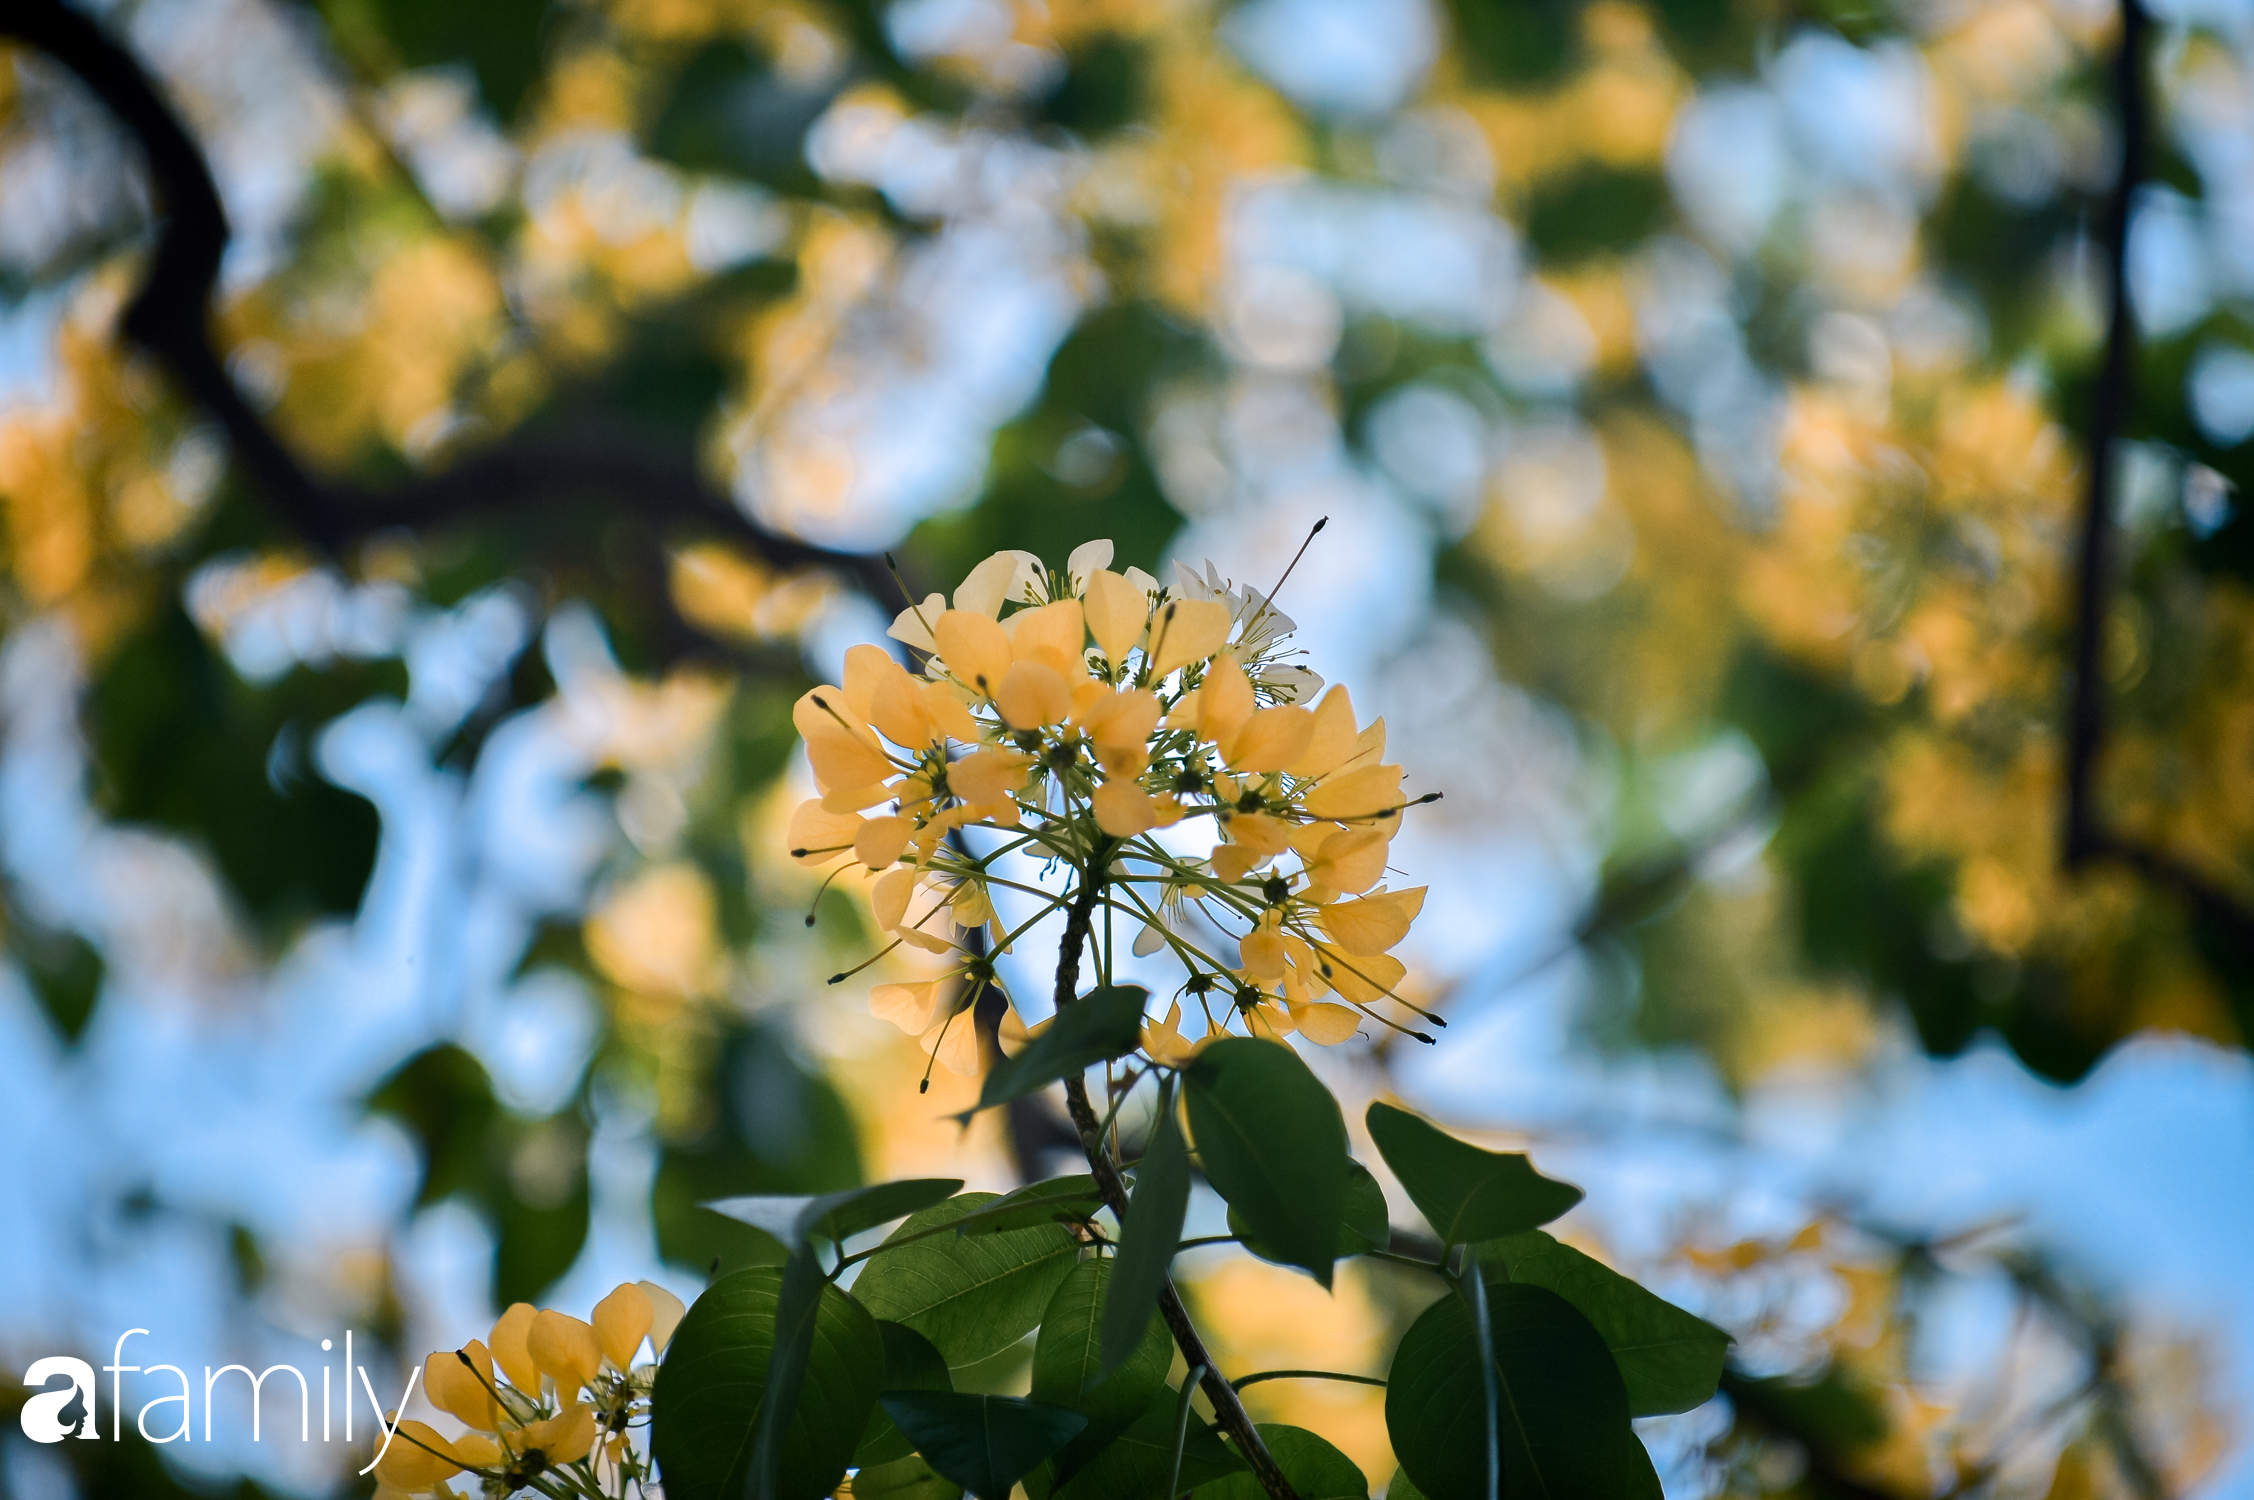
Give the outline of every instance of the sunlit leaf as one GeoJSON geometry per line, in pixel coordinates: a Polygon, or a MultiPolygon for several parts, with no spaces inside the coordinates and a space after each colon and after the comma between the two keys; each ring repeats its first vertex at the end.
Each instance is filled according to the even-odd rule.
{"type": "Polygon", "coordinates": [[[955,1369],[999,1353],[1034,1328],[1050,1297],[1077,1259],[1078,1244],[1064,1227],[1048,1224],[984,1235],[921,1234],[944,1227],[997,1199],[992,1193],[965,1193],[911,1216],[867,1262],[854,1285],[854,1295],[878,1318],[901,1323],[926,1336],[955,1369]]]}
{"type": "Polygon", "coordinates": [[[1232,1037],[1204,1048],[1184,1075],[1187,1108],[1199,1158],[1209,1180],[1276,1261],[1304,1268],[1328,1287],[1343,1219],[1349,1162],[1345,1128],[1337,1103],[1291,1048],[1271,1041],[1232,1037]]]}
{"type": "Polygon", "coordinates": [[[1415,1115],[1379,1101],[1370,1106],[1365,1120],[1375,1143],[1404,1190],[1447,1245],[1485,1240],[1522,1232],[1559,1217],[1582,1199],[1581,1189],[1543,1177],[1522,1153],[1492,1153],[1448,1135],[1415,1115]]]}
{"type": "Polygon", "coordinates": [[[1100,1345],[1108,1287],[1117,1280],[1115,1260],[1098,1257],[1080,1262],[1058,1287],[1042,1317],[1034,1354],[1031,1393],[1037,1399],[1084,1413],[1089,1426],[1058,1452],[1052,1467],[1058,1478],[1068,1478],[1084,1461],[1135,1421],[1164,1382],[1175,1347],[1162,1321],[1146,1310],[1142,1338],[1130,1356],[1107,1374],[1100,1345]]]}

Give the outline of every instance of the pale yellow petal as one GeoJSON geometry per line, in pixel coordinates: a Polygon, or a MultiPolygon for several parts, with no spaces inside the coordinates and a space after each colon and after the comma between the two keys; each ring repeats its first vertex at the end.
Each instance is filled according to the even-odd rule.
{"type": "Polygon", "coordinates": [[[630,1369],[634,1354],[653,1323],[654,1311],[646,1295],[634,1283],[619,1286],[594,1305],[590,1320],[604,1357],[619,1370],[630,1369]]]}
{"type": "Polygon", "coordinates": [[[434,1406],[474,1429],[490,1432],[499,1430],[500,1418],[491,1387],[494,1379],[492,1358],[485,1345],[474,1339],[460,1351],[437,1351],[425,1358],[423,1391],[434,1406]],[[472,1365],[461,1362],[466,1354],[472,1365]]]}
{"type": "Polygon", "coordinates": [[[680,1298],[667,1289],[645,1279],[637,1284],[650,1300],[653,1310],[653,1321],[648,1335],[653,1350],[662,1355],[685,1313],[686,1309],[680,1298]]]}
{"type": "Polygon", "coordinates": [[[1014,729],[1029,730],[1063,722],[1071,712],[1071,691],[1063,673],[1043,661],[1021,660],[1009,666],[994,694],[995,704],[1006,722],[1014,729]]]}
{"type": "Polygon", "coordinates": [[[888,635],[914,648],[928,653],[937,651],[931,626],[947,608],[945,595],[934,593],[927,596],[923,602],[900,612],[887,631],[888,635]]]}
{"type": "Polygon", "coordinates": [[[920,1035],[931,1026],[939,987],[934,981],[914,984],[881,984],[871,990],[869,1005],[873,1015],[896,1026],[911,1035],[920,1035]]]}
{"type": "Polygon", "coordinates": [[[998,623],[986,614],[957,609],[944,613],[935,624],[934,631],[941,661],[957,680],[976,690],[982,697],[991,697],[1012,661],[1010,638],[998,623]]]}
{"type": "Polygon", "coordinates": [[[1402,803],[1400,784],[1403,772],[1400,766],[1371,765],[1333,775],[1308,792],[1302,804],[1313,817],[1343,821],[1393,818],[1402,803]]]}
{"type": "Polygon", "coordinates": [[[1090,574],[1083,602],[1088,629],[1108,661],[1116,668],[1142,637],[1151,610],[1148,596],[1121,575],[1103,568],[1090,574]]]}
{"type": "Polygon", "coordinates": [[[1289,1010],[1298,1031],[1320,1045],[1336,1045],[1349,1039],[1357,1033],[1361,1018],[1359,1013],[1347,1006],[1330,1003],[1290,1004],[1289,1010]]]}
{"type": "Polygon", "coordinates": [[[1094,791],[1091,801],[1097,824],[1103,832],[1117,838],[1129,838],[1156,826],[1157,811],[1151,796],[1132,780],[1116,779],[1105,783],[1094,791]]]}
{"type": "Polygon", "coordinates": [[[889,815],[864,820],[856,833],[854,848],[856,858],[872,869],[886,869],[899,860],[915,830],[914,821],[903,815],[889,815]]]}
{"type": "Polygon", "coordinates": [[[600,1367],[602,1351],[593,1329],[587,1323],[549,1308],[536,1313],[527,1335],[527,1348],[536,1367],[554,1381],[559,1395],[568,1397],[592,1380],[600,1367]]]}
{"type": "Polygon", "coordinates": [[[786,845],[793,859],[802,864],[814,866],[826,864],[853,847],[862,819],[851,813],[838,813],[828,810],[821,799],[809,799],[795,809],[788,825],[786,845]]]}
{"type": "Polygon", "coordinates": [[[1016,614],[1010,622],[1013,656],[1017,662],[1036,662],[1050,667],[1069,681],[1084,674],[1085,624],[1080,600],[1067,599],[1016,614]]]}
{"type": "Polygon", "coordinates": [[[901,867],[888,870],[877,878],[871,889],[873,915],[879,931],[891,933],[904,919],[918,879],[918,872],[912,868],[901,867]]]}
{"type": "Polygon", "coordinates": [[[495,1323],[488,1341],[492,1357],[513,1387],[528,1395],[538,1395],[541,1387],[540,1372],[529,1351],[527,1339],[538,1310],[529,1304],[520,1302],[509,1307],[495,1323]]]}
{"type": "Polygon", "coordinates": [[[1251,775],[1280,771],[1300,757],[1312,740],[1316,721],[1311,711],[1286,704],[1256,711],[1232,737],[1224,749],[1225,760],[1236,769],[1251,775]]]}
{"type": "Polygon", "coordinates": [[[1209,658],[1225,646],[1233,620],[1228,606],[1218,600],[1170,600],[1157,611],[1151,625],[1152,639],[1151,675],[1154,680],[1183,666],[1209,658]]]}
{"type": "Polygon", "coordinates": [[[462,1465],[454,1461],[454,1452],[449,1441],[423,1422],[410,1419],[399,1422],[386,1445],[380,1433],[375,1442],[382,1455],[374,1470],[380,1482],[408,1492],[425,1491],[463,1471],[462,1465]]]}
{"type": "Polygon", "coordinates": [[[1296,759],[1283,769],[1295,777],[1311,779],[1326,775],[1340,766],[1354,753],[1357,735],[1353,710],[1347,689],[1342,685],[1335,685],[1326,692],[1313,710],[1314,726],[1308,745],[1296,759]]]}

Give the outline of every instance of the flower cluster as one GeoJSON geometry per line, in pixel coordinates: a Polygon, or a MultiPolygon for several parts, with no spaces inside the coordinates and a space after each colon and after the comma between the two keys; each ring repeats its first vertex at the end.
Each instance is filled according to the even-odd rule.
{"type": "Polygon", "coordinates": [[[375,1467],[377,1500],[424,1496],[463,1500],[446,1482],[466,1473],[478,1482],[474,1493],[497,1498],[530,1489],[549,1496],[577,1495],[590,1500],[622,1500],[630,1483],[641,1489],[648,1481],[646,1458],[627,1441],[628,1428],[645,1423],[655,1366],[633,1362],[646,1337],[654,1354],[661,1354],[685,1311],[678,1297],[647,1281],[620,1285],[595,1305],[590,1322],[523,1303],[512,1305],[494,1325],[489,1340],[427,1356],[421,1384],[429,1402],[469,1429],[450,1440],[419,1420],[399,1420],[375,1467]]]}
{"type": "Polygon", "coordinates": [[[1174,1067],[1234,1025],[1259,1036],[1298,1032],[1326,1045],[1354,1036],[1364,1016],[1409,1032],[1379,1008],[1387,1001],[1424,1016],[1398,995],[1405,968],[1393,954],[1422,905],[1423,887],[1389,892],[1381,884],[1404,807],[1402,767],[1386,764],[1383,720],[1360,728],[1343,685],[1308,704],[1322,680],[1289,659],[1292,622],[1262,593],[1180,568],[1172,588],[1135,569],[1113,572],[1108,540],[1079,547],[1060,571],[1016,550],[989,557],[947,598],[935,593],[899,614],[889,633],[922,657],[920,674],[872,644],[848,652],[842,685],[812,689],[793,708],[820,794],[796,808],[787,838],[800,863],[869,873],[875,921],[890,940],[955,959],[937,979],[876,986],[871,1009],[915,1035],[955,1072],[975,1073],[979,1054],[970,1027],[951,1024],[995,978],[986,946],[970,936],[990,923],[997,951],[1066,899],[1005,875],[996,862],[1015,850],[1070,864],[1111,913],[1131,921],[1138,956],[1169,948],[1189,971],[1167,1015],[1145,1027],[1144,1048],[1153,1061],[1174,1067]],[[1011,931],[995,920],[992,891],[999,886],[1039,897],[1041,909],[1011,931]],[[1183,1000],[1204,1010],[1205,1030],[1194,1042],[1183,1034],[1183,1000]],[[979,848],[959,835],[972,827],[996,833],[979,848]]]}

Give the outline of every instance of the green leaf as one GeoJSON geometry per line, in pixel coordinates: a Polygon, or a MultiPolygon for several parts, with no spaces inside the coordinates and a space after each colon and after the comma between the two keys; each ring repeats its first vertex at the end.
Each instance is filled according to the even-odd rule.
{"type": "Polygon", "coordinates": [[[1337,1102],[1290,1047],[1268,1040],[1234,1037],[1208,1045],[1183,1074],[1191,1127],[1207,1178],[1276,1261],[1305,1268],[1328,1288],[1345,1204],[1348,1158],[1346,1132],[1337,1102]]]}
{"type": "MultiPolygon", "coordinates": [[[[1661,1491],[1647,1455],[1631,1427],[1626,1388],[1599,1334],[1570,1303],[1541,1287],[1507,1283],[1486,1286],[1500,1433],[1501,1492],[1518,1500],[1659,1500],[1661,1491]]],[[[1486,1452],[1487,1426],[1476,1329],[1463,1299],[1450,1295],[1433,1304],[1411,1327],[1395,1353],[1385,1403],[1387,1425],[1398,1459],[1419,1489],[1433,1500],[1478,1500],[1487,1494],[1486,1452]]]]}
{"type": "MultiPolygon", "coordinates": [[[[755,1418],[767,1385],[784,1277],[779,1267],[757,1267],[716,1280],[688,1310],[667,1349],[653,1392],[652,1452],[671,1500],[739,1500],[746,1488],[755,1418]]],[[[801,1392],[782,1450],[777,1494],[788,1500],[814,1500],[829,1493],[848,1465],[882,1385],[885,1347],[875,1322],[851,1296],[826,1285],[821,1291],[801,1392]]]]}
{"type": "Polygon", "coordinates": [[[1138,1046],[1148,992],[1137,986],[1103,986],[1062,1010],[1014,1056],[999,1063],[988,1073],[977,1104],[954,1118],[966,1122],[979,1111],[1025,1096],[1053,1082],[1078,1075],[1092,1065],[1125,1055],[1138,1046]]]}
{"type": "Polygon", "coordinates": [[[866,1261],[853,1293],[875,1317],[907,1325],[925,1336],[956,1369],[1001,1352],[1035,1327],[1050,1297],[1077,1259],[1078,1243],[1061,1225],[1047,1224],[984,1235],[937,1234],[899,1244],[922,1232],[948,1225],[997,1200],[989,1193],[965,1193],[913,1215],[866,1261]]]}
{"type": "Polygon", "coordinates": [[[1428,1500],[1427,1496],[1417,1487],[1404,1470],[1397,1468],[1386,1489],[1386,1500],[1428,1500]]]}
{"type": "Polygon", "coordinates": [[[811,1248],[801,1243],[786,1262],[775,1315],[773,1351],[755,1425],[746,1494],[747,1500],[781,1500],[782,1469],[790,1424],[798,1409],[804,1379],[810,1360],[822,1293],[827,1285],[811,1248]]]}
{"type": "Polygon", "coordinates": [[[1559,1217],[1582,1199],[1581,1189],[1540,1176],[1523,1153],[1493,1153],[1454,1138],[1413,1114],[1380,1102],[1371,1104],[1365,1121],[1379,1150],[1413,1202],[1446,1244],[1470,1243],[1523,1232],[1559,1217]]]}
{"type": "MultiPolygon", "coordinates": [[[[1326,1440],[1304,1429],[1287,1425],[1262,1423],[1256,1429],[1301,1500],[1369,1500],[1368,1482],[1358,1465],[1326,1440]]],[[[1264,1500],[1265,1492],[1250,1472],[1230,1476],[1200,1491],[1198,1500],[1264,1500]]]]}
{"type": "Polygon", "coordinates": [[[947,1392],[919,1391],[884,1394],[880,1403],[933,1469],[982,1500],[1006,1500],[1015,1483],[1086,1427],[1088,1419],[1079,1412],[1026,1398],[947,1392]]]}
{"type": "Polygon", "coordinates": [[[1059,1478],[1067,1477],[1139,1417],[1163,1384],[1174,1352],[1171,1338],[1162,1321],[1146,1312],[1142,1337],[1132,1354],[1108,1374],[1101,1358],[1099,1333],[1108,1285],[1116,1279],[1115,1262],[1102,1258],[1080,1261],[1058,1287],[1042,1317],[1034,1354],[1031,1390],[1033,1398],[1082,1412],[1089,1425],[1057,1454],[1052,1468],[1059,1478]]]}
{"type": "MultiPolygon", "coordinates": [[[[1163,1495],[1175,1450],[1179,1392],[1163,1386],[1143,1415],[1053,1493],[1050,1500],[1173,1500],[1163,1495]]],[[[1182,1449],[1178,1495],[1244,1470],[1244,1463],[1213,1431],[1192,1415],[1182,1449]]]]}
{"type": "Polygon", "coordinates": [[[941,1202],[962,1189],[961,1179],[908,1179],[837,1191],[820,1196],[750,1195],[711,1201],[700,1206],[765,1231],[793,1250],[815,1238],[838,1244],[852,1235],[941,1202]]]}
{"type": "MultiPolygon", "coordinates": [[[[1372,1173],[1358,1162],[1349,1161],[1345,1206],[1338,1232],[1338,1256],[1345,1258],[1387,1248],[1391,1241],[1391,1225],[1383,1190],[1372,1173]]],[[[1240,1237],[1247,1251],[1264,1259],[1280,1260],[1265,1244],[1253,1236],[1241,1216],[1232,1208],[1228,1214],[1229,1230],[1240,1237]]]]}
{"type": "Polygon", "coordinates": [[[1478,1246],[1482,1259],[1505,1267],[1512,1282],[1544,1287],[1566,1299],[1588,1319],[1611,1351],[1626,1385],[1632,1415],[1640,1417],[1685,1412],[1702,1404],[1716,1393],[1731,1335],[1663,1299],[1626,1277],[1540,1231],[1529,1231],[1478,1246]]]}
{"type": "MultiPolygon", "coordinates": [[[[880,1320],[877,1325],[884,1344],[885,1364],[882,1390],[950,1390],[953,1386],[945,1359],[925,1337],[902,1324],[880,1320]]],[[[858,1466],[881,1465],[909,1457],[914,1446],[902,1435],[880,1405],[872,1411],[853,1462],[858,1466]]]]}
{"type": "Polygon", "coordinates": [[[1107,1370],[1121,1367],[1145,1342],[1152,1313],[1166,1285],[1186,1213],[1189,1190],[1189,1163],[1176,1116],[1170,1084],[1162,1084],[1150,1139],[1137,1173],[1134,1190],[1122,1225],[1116,1273],[1110,1280],[1102,1316],[1100,1340],[1101,1366],[1107,1370]]]}
{"type": "Polygon", "coordinates": [[[1039,1224],[1088,1222],[1104,1204],[1092,1176],[1085,1173],[1044,1180],[1015,1189],[995,1202],[964,1217],[958,1224],[958,1232],[966,1234],[987,1234],[1039,1224]]]}
{"type": "Polygon", "coordinates": [[[903,1458],[860,1467],[853,1477],[853,1500],[959,1500],[964,1492],[961,1486],[937,1474],[923,1458],[911,1454],[903,1458]]]}

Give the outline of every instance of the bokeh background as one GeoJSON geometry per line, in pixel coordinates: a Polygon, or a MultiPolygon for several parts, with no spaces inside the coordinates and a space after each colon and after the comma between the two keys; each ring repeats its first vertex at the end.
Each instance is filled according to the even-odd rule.
{"type": "MultiPolygon", "coordinates": [[[[1061,557],[1096,535],[1154,572],[1179,560],[1266,588],[1319,516],[1330,520],[1283,594],[1316,669],[1384,716],[1414,786],[1447,796],[1402,835],[1395,862],[1433,889],[1411,945],[1413,983],[1451,1025],[1431,1049],[1364,1039],[1313,1059],[1349,1105],[1392,1096],[1590,1189],[1564,1231],[1739,1336],[1723,1398],[1645,1427],[1672,1497],[2254,1496],[2254,521],[2254,5],[2149,0],[2123,83],[2112,0],[1235,0],[15,0],[0,58],[0,1409],[28,1363],[147,1327],[142,1364],[299,1363],[348,1326],[379,1373],[469,1337],[522,1297],[580,1312],[615,1281],[650,1275],[692,1297],[711,1267],[780,1256],[697,1201],[940,1172],[996,1188],[1070,1164],[1053,1111],[945,1123],[970,1096],[830,976],[868,951],[858,890],[816,885],[782,855],[781,820],[807,787],[786,707],[899,605],[865,557],[888,548],[920,596],[1005,545],[1061,557]],[[167,231],[221,243],[116,99],[143,78],[208,166],[229,229],[206,324],[194,274],[129,316],[167,231]],[[2105,476],[2113,569],[2094,613],[2076,595],[2093,472],[2105,476]],[[2125,164],[2128,388],[2102,386],[2125,164]],[[2068,708],[2080,633],[2105,733],[2079,776],[2068,708]],[[2096,831],[2066,860],[2071,787],[2096,831]]],[[[1336,1290],[1217,1249],[1192,1262],[1191,1293],[1231,1365],[1379,1370],[1417,1290],[1371,1269],[1336,1290]]],[[[211,1443],[34,1446],[0,1423],[0,1494],[352,1493],[341,1445],[247,1441],[247,1411],[222,1405],[211,1443]]],[[[1272,1382],[1253,1401],[1391,1474],[1379,1400],[1363,1388],[1272,1382]]]]}

